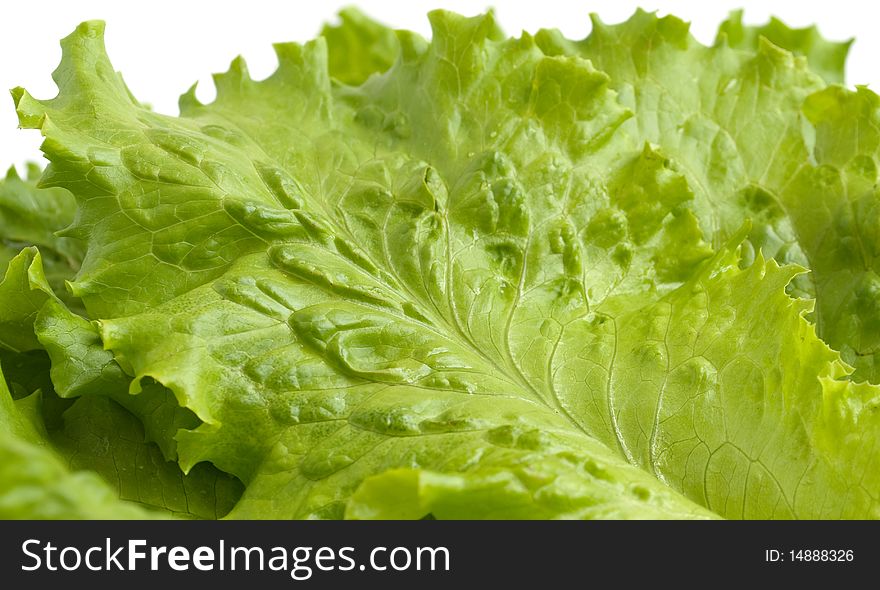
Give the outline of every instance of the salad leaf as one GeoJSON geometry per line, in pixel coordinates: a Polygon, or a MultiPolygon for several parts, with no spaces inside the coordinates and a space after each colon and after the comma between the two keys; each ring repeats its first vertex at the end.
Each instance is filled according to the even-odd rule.
{"type": "MultiPolygon", "coordinates": [[[[829,47],[793,33],[781,41],[806,59],[730,23],[714,47],[698,45],[681,20],[640,12],[618,26],[595,21],[590,38],[575,43],[550,30],[508,39],[489,14],[468,19],[442,10],[431,13],[432,39],[386,29],[351,10],[314,42],[276,45],[280,68],[264,81],[253,81],[240,57],[216,79],[217,99],[202,105],[192,89],[180,99],[181,117],[156,114],[134,99],[103,50],[103,23],[85,22],[63,41],[57,98],[39,101],[20,88],[12,91],[21,125],[41,130],[49,161],[40,186],[68,189],[77,199],[76,221],[64,233],[88,246],[69,290],[84,306],[85,318],[71,311],[42,277],[40,253],[30,248],[14,259],[0,288],[0,337],[10,352],[48,355],[52,388],[60,396],[51,412],[55,447],[78,458],[92,431],[135,433],[151,450],[119,444],[124,463],[146,461],[171,491],[164,503],[154,499],[166,486],[119,483],[121,497],[198,516],[220,516],[235,501],[232,518],[878,518],[880,435],[872,342],[878,309],[872,278],[877,135],[875,94],[826,85],[829,47]],[[239,500],[234,481],[186,506],[189,482],[220,481],[219,469],[245,484],[239,500]]],[[[73,465],[94,468],[111,480],[116,463],[86,453],[73,465]]]]}
{"type": "Polygon", "coordinates": [[[146,518],[151,515],[135,504],[119,500],[117,494],[92,472],[71,471],[57,455],[47,448],[44,437],[26,413],[21,411],[12,398],[4,380],[0,378],[0,448],[4,460],[0,464],[0,518],[69,519],[105,519],[146,518]]]}
{"type": "Polygon", "coordinates": [[[399,44],[393,31],[370,18],[354,7],[347,7],[339,12],[339,25],[325,25],[320,34],[326,41],[328,49],[328,73],[334,78],[346,84],[357,85],[363,83],[371,74],[384,72],[394,63],[399,51],[399,44]]]}
{"type": "Polygon", "coordinates": [[[714,47],[703,47],[689,35],[687,24],[672,16],[660,18],[639,10],[626,24],[606,25],[594,17],[592,34],[582,42],[570,42],[555,31],[540,31],[536,37],[544,52],[583,55],[609,74],[613,85],[635,114],[626,129],[635,136],[657,144],[680,164],[695,194],[694,210],[705,233],[716,243],[725,240],[746,219],[753,221],[745,255],[747,264],[758,250],[782,263],[796,263],[813,271],[791,285],[791,293],[815,299],[818,334],[856,368],[854,378],[878,384],[877,309],[865,301],[875,299],[876,266],[873,253],[877,249],[869,203],[875,202],[878,113],[875,93],[862,89],[853,92],[834,86],[827,88],[803,61],[760,37],[756,53],[733,50],[723,35],[714,47]]]}
{"type": "Polygon", "coordinates": [[[36,164],[28,164],[26,178],[21,178],[14,167],[9,169],[4,179],[0,180],[0,275],[11,259],[25,246],[39,246],[46,278],[53,289],[69,306],[81,312],[76,301],[68,295],[64,285],[65,281],[74,277],[79,267],[83,254],[83,244],[77,240],[56,235],[73,222],[76,209],[75,199],[69,192],[60,188],[40,189],[35,186],[42,172],[36,164]]]}
{"type": "Polygon", "coordinates": [[[155,446],[142,444],[141,426],[136,418],[110,399],[97,397],[80,399],[68,407],[56,405],[48,411],[57,413],[63,426],[53,433],[48,432],[42,414],[45,404],[39,392],[13,402],[4,383],[0,388],[0,422],[3,426],[0,441],[4,459],[0,481],[0,515],[4,518],[66,519],[77,518],[100,519],[149,518],[162,517],[162,512],[143,509],[144,505],[183,517],[215,518],[226,513],[239,495],[236,481],[204,465],[184,476],[176,465],[165,461],[155,446]]]}
{"type": "Polygon", "coordinates": [[[846,58],[853,41],[835,42],[824,40],[815,25],[798,29],[790,27],[774,16],[763,26],[749,26],[743,24],[743,10],[736,10],[719,26],[718,37],[719,41],[728,43],[732,47],[743,49],[756,49],[762,37],[777,46],[785,49],[796,55],[806,57],[811,69],[818,74],[829,84],[843,84],[846,58]]]}
{"type": "MultiPolygon", "coordinates": [[[[18,390],[17,409],[7,404],[8,420],[22,422],[15,414],[25,413],[33,426],[25,437],[43,449],[42,454],[10,443],[9,452],[41,465],[32,475],[38,478],[62,477],[55,464],[61,462],[78,478],[101,482],[83,485],[83,499],[69,506],[59,499],[47,498],[48,507],[41,508],[28,490],[20,500],[12,493],[13,504],[4,514],[8,517],[41,518],[132,518],[150,515],[114,502],[104,508],[105,497],[127,500],[183,517],[216,518],[227,513],[241,494],[240,482],[207,464],[200,465],[185,475],[172,460],[176,457],[174,435],[179,427],[195,427],[199,422],[191,412],[179,407],[170,392],[157,384],[148,385],[140,396],[130,396],[127,389],[131,381],[102,347],[92,324],[67,309],[48,287],[43,274],[40,255],[35,248],[28,248],[10,262],[4,282],[0,283],[0,297],[3,301],[28,303],[20,306],[5,305],[0,324],[0,350],[7,348],[3,361],[18,370],[6,378],[18,390]],[[34,371],[41,357],[51,359],[51,380],[32,382],[27,370],[34,371]],[[28,335],[29,340],[11,340],[14,335],[28,335]],[[83,397],[74,402],[56,396],[83,397]],[[88,501],[87,495],[96,494],[96,500],[88,501]]],[[[26,480],[15,480],[11,483],[23,487],[26,480]]]]}

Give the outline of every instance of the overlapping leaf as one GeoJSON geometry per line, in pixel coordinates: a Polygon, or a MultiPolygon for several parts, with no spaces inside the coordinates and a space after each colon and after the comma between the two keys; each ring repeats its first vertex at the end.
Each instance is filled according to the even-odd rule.
{"type": "Polygon", "coordinates": [[[704,48],[689,35],[687,24],[672,16],[660,19],[640,11],[624,24],[607,26],[594,16],[591,36],[580,42],[569,42],[553,31],[541,31],[536,38],[546,52],[583,55],[611,76],[612,83],[635,114],[628,129],[633,135],[657,143],[679,162],[696,196],[695,210],[703,228],[716,241],[723,240],[747,218],[754,223],[747,247],[780,261],[803,265],[813,272],[794,283],[792,293],[817,299],[815,320],[820,336],[856,368],[856,379],[879,382],[876,330],[880,315],[867,299],[875,299],[874,220],[869,217],[875,193],[878,115],[875,94],[864,89],[853,92],[836,87],[827,88],[813,70],[834,81],[841,79],[848,43],[835,44],[821,41],[814,28],[791,31],[776,20],[761,29],[743,28],[738,13],[722,26],[717,45],[704,48]],[[800,59],[770,42],[807,56],[800,59]],[[733,47],[755,47],[757,52],[737,51],[733,47]],[[869,210],[852,205],[860,199],[869,210]]]}
{"type": "Polygon", "coordinates": [[[20,426],[4,428],[4,451],[10,462],[3,478],[5,504],[1,502],[4,517],[57,518],[143,518],[159,514],[140,509],[134,502],[183,517],[214,518],[225,515],[241,494],[240,482],[206,464],[185,475],[172,460],[176,458],[175,432],[182,427],[195,427],[199,422],[189,411],[179,407],[169,391],[153,383],[137,396],[128,395],[129,377],[124,374],[109,352],[102,348],[96,329],[86,320],[68,310],[50,289],[44,275],[39,252],[29,247],[11,261],[0,287],[0,296],[6,304],[0,322],[0,358],[14,371],[5,376],[15,392],[16,402],[3,383],[0,421],[20,426]],[[51,358],[51,376],[34,372],[48,367],[51,358]]]}
{"type": "MultiPolygon", "coordinates": [[[[71,289],[95,324],[67,312],[48,287],[8,314],[34,349],[49,351],[54,385],[62,395],[83,395],[74,407],[125,402],[160,449],[192,475],[208,462],[245,483],[232,517],[679,518],[861,518],[878,516],[876,386],[850,382],[849,370],[804,318],[812,306],[785,293],[816,295],[818,332],[855,362],[868,350],[874,302],[868,283],[849,307],[836,306],[841,271],[864,283],[867,247],[856,260],[843,248],[871,230],[874,135],[854,132],[873,117],[873,94],[829,88],[799,59],[763,40],[755,51],[699,46],[679,20],[639,13],[621,26],[595,24],[591,38],[574,44],[551,32],[506,39],[490,15],[470,19],[435,11],[430,43],[408,32],[391,33],[353,13],[315,42],[276,45],[280,68],[265,81],[254,82],[241,59],[216,79],[217,99],[208,106],[185,94],[179,119],[152,113],[134,100],[104,54],[101,24],[85,23],[63,42],[58,98],[41,101],[14,90],[21,123],[42,130],[50,163],[42,183],[71,190],[80,204],[70,235],[89,245],[71,289]],[[345,65],[338,56],[366,39],[381,40],[382,50],[345,65]],[[807,200],[825,203],[826,217],[809,216],[807,200]]],[[[8,292],[34,291],[35,280],[11,277],[8,292]]],[[[859,375],[871,376],[871,363],[858,361],[859,375]]]]}

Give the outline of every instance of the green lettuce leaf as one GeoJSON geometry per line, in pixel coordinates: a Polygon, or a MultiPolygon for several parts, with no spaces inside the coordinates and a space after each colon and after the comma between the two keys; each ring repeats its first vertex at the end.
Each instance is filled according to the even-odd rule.
{"type": "MultiPolygon", "coordinates": [[[[199,422],[192,413],[178,406],[170,391],[156,384],[147,385],[141,395],[130,396],[128,390],[131,380],[101,345],[95,328],[88,321],[67,309],[48,287],[43,274],[40,253],[33,247],[24,250],[10,262],[4,282],[0,283],[0,298],[4,312],[0,319],[0,360],[15,370],[5,378],[17,392],[17,410],[7,407],[13,421],[17,412],[29,415],[34,432],[24,437],[48,450],[40,454],[21,448],[9,452],[45,465],[45,473],[34,471],[34,477],[49,477],[58,470],[51,466],[60,461],[72,473],[91,471],[101,476],[101,483],[83,487],[83,495],[106,487],[116,495],[101,490],[99,497],[116,497],[184,517],[215,518],[226,515],[241,494],[240,482],[205,463],[184,474],[175,462],[177,445],[173,438],[178,428],[197,426],[199,422]],[[28,339],[13,340],[14,335],[28,335],[28,339]],[[66,398],[81,397],[75,401],[59,398],[56,393],[66,398]]],[[[61,500],[46,499],[50,505],[45,513],[27,488],[37,483],[12,479],[11,499],[22,493],[24,505],[13,504],[4,515],[29,518],[131,518],[141,514],[134,508],[117,508],[116,503],[102,508],[103,500],[92,503],[71,498],[72,505],[56,506],[61,500]]]]}
{"type": "Polygon", "coordinates": [[[4,458],[0,480],[0,515],[4,518],[67,519],[81,518],[98,519],[155,518],[167,513],[186,518],[216,518],[226,514],[240,495],[239,483],[203,464],[185,476],[174,463],[166,462],[156,446],[144,444],[141,426],[137,419],[113,401],[101,397],[83,398],[71,404],[59,404],[57,399],[46,404],[39,392],[13,402],[4,383],[0,382],[0,442],[4,458]]]}
{"type": "Polygon", "coordinates": [[[28,246],[40,246],[44,271],[48,282],[67,304],[78,311],[82,310],[74,298],[69,296],[64,286],[64,282],[74,277],[79,267],[83,254],[82,242],[58,235],[73,222],[76,209],[75,199],[69,192],[60,188],[42,189],[36,186],[41,170],[36,164],[28,164],[26,179],[22,179],[14,168],[9,169],[4,180],[0,180],[0,276],[4,271],[10,260],[17,255],[22,248],[28,246]]]}
{"type": "Polygon", "coordinates": [[[828,41],[822,37],[815,25],[798,29],[789,27],[778,18],[772,17],[764,26],[745,26],[742,21],[744,11],[736,10],[719,26],[718,37],[719,41],[728,43],[732,48],[756,50],[762,37],[774,44],[791,52],[796,55],[805,57],[811,69],[822,77],[828,84],[843,84],[846,58],[853,41],[836,42],[828,41]]]}
{"type": "Polygon", "coordinates": [[[227,514],[241,495],[241,483],[205,463],[196,466],[185,475],[176,463],[165,460],[158,446],[148,443],[142,426],[137,417],[109,398],[100,396],[79,398],[60,414],[55,429],[48,433],[54,451],[66,459],[71,471],[94,471],[103,478],[120,499],[138,503],[151,509],[186,518],[218,518],[227,514]]]}
{"type": "Polygon", "coordinates": [[[3,459],[0,463],[0,518],[52,519],[141,519],[150,517],[151,513],[134,504],[119,499],[116,492],[92,472],[71,470],[60,457],[48,447],[45,436],[27,413],[22,411],[12,399],[4,379],[0,378],[0,449],[3,459]]]}
{"type": "Polygon", "coordinates": [[[357,85],[363,83],[371,74],[385,72],[394,62],[400,49],[395,33],[390,29],[373,20],[354,7],[348,7],[339,12],[339,25],[326,24],[320,34],[325,38],[328,49],[328,69],[330,76],[346,84],[357,85]]]}
{"type": "MultiPolygon", "coordinates": [[[[879,383],[880,375],[876,328],[880,323],[876,301],[876,269],[873,253],[878,247],[872,204],[876,202],[876,178],[878,113],[875,93],[862,88],[854,93],[837,87],[827,88],[806,63],[759,35],[756,52],[733,49],[750,45],[729,35],[738,15],[721,28],[728,31],[713,48],[702,46],[689,35],[687,24],[672,16],[660,18],[640,10],[624,24],[608,25],[593,17],[593,33],[580,43],[566,40],[556,31],[541,31],[536,38],[546,53],[582,55],[610,75],[612,84],[635,114],[626,129],[634,136],[657,144],[679,163],[695,194],[694,209],[704,231],[719,244],[748,218],[754,224],[746,246],[746,263],[758,250],[782,263],[796,263],[813,271],[793,282],[791,293],[817,299],[815,319],[820,336],[856,368],[855,379],[879,383]]],[[[814,28],[792,33],[793,38],[805,37],[823,55],[835,46],[842,62],[847,45],[820,43],[814,28]]],[[[806,46],[783,38],[782,45],[800,52],[806,46]]],[[[775,21],[770,30],[783,30],[775,21]]]]}
{"type": "Polygon", "coordinates": [[[869,281],[849,308],[834,271],[865,281],[864,259],[849,259],[844,247],[870,229],[874,135],[856,131],[875,116],[870,92],[828,88],[804,61],[765,40],[755,50],[697,44],[681,21],[640,12],[621,26],[601,23],[584,42],[570,42],[553,31],[507,39],[490,14],[473,18],[431,12],[432,40],[397,31],[395,59],[388,31],[354,13],[310,44],[276,44],[280,68],[264,81],[253,81],[240,57],[216,79],[217,100],[202,105],[192,90],[181,98],[181,117],[153,114],[134,99],[104,53],[102,23],[84,23],[64,41],[56,99],[37,100],[21,89],[12,91],[22,126],[41,129],[49,164],[41,183],[75,193],[79,209],[68,234],[88,244],[81,268],[69,285],[92,321],[71,314],[37,277],[38,253],[25,251],[0,299],[11,306],[0,324],[15,327],[15,351],[46,350],[58,394],[81,396],[61,417],[82,425],[74,408],[106,415],[124,399],[149,400],[129,409],[159,450],[192,476],[208,462],[245,484],[233,518],[877,518],[880,457],[877,386],[853,381],[872,370],[861,358],[874,311],[869,281]],[[373,38],[389,42],[347,66],[336,57],[373,38]],[[824,201],[823,217],[808,215],[824,201]]]}

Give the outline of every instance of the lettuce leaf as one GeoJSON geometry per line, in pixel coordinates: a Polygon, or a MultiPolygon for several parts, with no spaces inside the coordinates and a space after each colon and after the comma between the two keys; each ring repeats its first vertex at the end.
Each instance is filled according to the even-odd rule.
{"type": "Polygon", "coordinates": [[[829,41],[823,38],[815,25],[798,29],[790,27],[774,16],[763,26],[749,26],[743,24],[743,10],[735,10],[719,27],[718,40],[738,49],[756,49],[762,38],[799,56],[804,56],[812,70],[818,74],[829,84],[843,84],[845,76],[845,61],[853,40],[838,42],[829,41]]]}
{"type": "Polygon", "coordinates": [[[330,76],[345,84],[358,85],[362,83],[372,74],[386,71],[396,60],[399,50],[399,46],[396,35],[392,30],[373,20],[354,7],[347,7],[339,12],[339,25],[326,24],[322,29],[321,35],[326,41],[328,49],[328,71],[330,76]]]}
{"type": "Polygon", "coordinates": [[[136,505],[119,500],[117,494],[96,475],[89,472],[71,471],[58,456],[47,447],[45,437],[27,414],[21,410],[13,400],[4,380],[0,378],[0,448],[4,459],[0,464],[0,518],[67,519],[107,519],[146,518],[151,515],[136,505]]]}
{"type": "MultiPolygon", "coordinates": [[[[876,94],[861,87],[854,92],[833,86],[827,88],[813,72],[815,54],[808,64],[758,35],[756,53],[731,49],[744,43],[729,44],[730,36],[721,35],[715,47],[703,47],[689,35],[687,24],[672,16],[660,19],[639,10],[626,24],[606,25],[594,17],[592,34],[582,42],[569,42],[553,31],[539,31],[537,38],[545,52],[583,55],[610,75],[613,84],[635,114],[629,125],[629,133],[660,145],[681,164],[696,196],[695,211],[706,234],[722,241],[746,219],[752,220],[747,260],[758,250],[782,263],[795,263],[811,269],[811,274],[792,285],[791,293],[816,299],[815,319],[820,336],[856,368],[854,379],[880,383],[879,309],[876,305],[878,241],[873,206],[877,199],[878,107],[876,94]],[[681,82],[694,79],[695,87],[681,82]]],[[[769,27],[790,46],[803,48],[793,38],[816,39],[815,28],[782,35],[782,25],[774,20],[769,27]]],[[[814,51],[827,55],[830,44],[816,42],[814,51]]],[[[842,63],[848,44],[833,45],[842,63]]],[[[729,30],[739,18],[735,13],[721,31],[729,30]]]]}
{"type": "MultiPolygon", "coordinates": [[[[12,91],[22,126],[41,130],[49,164],[40,184],[69,190],[77,199],[76,220],[64,233],[87,244],[80,270],[67,285],[89,319],[76,316],[39,277],[40,254],[28,249],[12,262],[0,290],[0,336],[14,334],[13,352],[46,351],[58,395],[79,398],[62,416],[82,426],[77,412],[126,413],[127,431],[143,423],[141,438],[188,474],[227,472],[245,484],[230,518],[871,518],[878,515],[880,432],[871,342],[878,307],[866,261],[872,252],[876,95],[827,86],[813,70],[828,65],[799,40],[800,58],[765,39],[699,45],[678,19],[639,12],[620,26],[595,22],[590,38],[575,43],[550,30],[508,39],[489,14],[471,18],[435,10],[430,42],[406,30],[393,33],[353,11],[308,44],[276,44],[280,68],[264,81],[252,81],[242,58],[216,77],[217,99],[202,105],[192,89],[182,97],[180,118],[153,113],[134,99],[103,50],[103,23],[85,22],[63,41],[57,98],[39,101],[20,88],[12,91]],[[840,273],[864,288],[847,293],[840,273]]],[[[228,506],[235,491],[201,500],[228,506]]],[[[53,442],[60,449],[79,448],[61,437],[53,442]]]]}
{"type": "Polygon", "coordinates": [[[188,518],[216,518],[227,514],[241,494],[240,482],[205,463],[185,475],[175,462],[174,435],[179,427],[193,427],[200,422],[188,411],[178,406],[169,391],[153,383],[139,397],[127,394],[131,379],[122,372],[110,353],[102,349],[95,328],[86,320],[67,309],[51,291],[44,278],[40,253],[29,247],[11,261],[0,287],[0,299],[29,303],[25,306],[5,306],[0,322],[0,352],[5,352],[3,359],[16,367],[15,360],[34,358],[34,353],[51,359],[51,380],[36,383],[22,379],[33,362],[5,377],[17,392],[15,402],[3,383],[0,421],[19,426],[4,429],[9,439],[2,443],[10,459],[10,473],[21,469],[21,477],[3,476],[3,484],[9,486],[9,505],[0,504],[3,518],[142,518],[159,516],[161,511],[188,518]],[[59,478],[59,489],[31,490],[59,478]],[[16,334],[27,334],[32,341],[19,343],[11,339],[16,334]],[[15,352],[11,341],[28,352],[15,352]],[[26,444],[16,444],[16,438],[24,438],[26,444]],[[144,505],[151,510],[145,512],[136,504],[144,505]],[[60,491],[72,485],[70,493],[60,491]],[[34,463],[25,470],[21,464],[34,463]]]}
{"type": "Polygon", "coordinates": [[[41,189],[36,186],[42,171],[36,164],[30,163],[27,168],[27,178],[21,178],[14,167],[9,169],[4,179],[0,180],[0,274],[2,274],[10,260],[16,256],[24,246],[40,246],[46,279],[56,293],[78,312],[82,311],[75,299],[69,296],[64,286],[65,281],[74,277],[82,260],[84,248],[80,241],[67,237],[57,235],[73,222],[76,209],[75,199],[69,192],[61,188],[41,189]]]}

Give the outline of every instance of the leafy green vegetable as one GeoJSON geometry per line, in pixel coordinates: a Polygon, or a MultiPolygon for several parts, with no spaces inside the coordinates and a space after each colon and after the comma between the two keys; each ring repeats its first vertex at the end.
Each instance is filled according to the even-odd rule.
{"type": "Polygon", "coordinates": [[[97,519],[147,518],[150,514],[136,505],[119,500],[116,493],[94,473],[69,470],[56,454],[47,448],[44,435],[39,431],[39,422],[33,422],[29,413],[17,407],[22,402],[13,402],[5,382],[0,378],[0,449],[3,459],[0,463],[0,518],[17,518],[72,519],[76,518],[97,519]]]}
{"type": "Polygon", "coordinates": [[[42,171],[36,164],[28,164],[26,179],[20,178],[15,168],[10,168],[4,180],[0,180],[0,274],[23,247],[35,245],[40,247],[46,277],[55,292],[78,311],[82,311],[68,294],[63,283],[75,275],[83,256],[82,242],[68,237],[60,237],[56,235],[73,223],[76,207],[74,197],[67,191],[60,188],[38,189],[35,185],[42,171]]]}
{"type": "Polygon", "coordinates": [[[51,380],[40,398],[17,370],[18,405],[42,398],[43,441],[75,469],[92,468],[111,481],[116,470],[120,497],[192,516],[249,518],[867,518],[880,516],[880,423],[875,348],[880,318],[874,264],[878,102],[873,92],[826,85],[841,74],[846,48],[774,21],[762,29],[744,28],[735,13],[712,48],[698,44],[679,19],[638,12],[624,24],[606,25],[594,18],[591,36],[575,43],[550,30],[507,39],[490,14],[469,19],[444,11],[431,12],[432,40],[388,29],[351,10],[313,42],[276,45],[280,68],[264,81],[253,81],[240,57],[216,79],[217,100],[202,105],[192,90],[182,97],[180,118],[153,113],[133,98],[103,50],[103,23],[86,22],[64,41],[56,99],[37,100],[20,88],[13,91],[21,125],[41,130],[49,161],[40,186],[73,192],[79,208],[65,235],[87,245],[80,269],[67,285],[84,318],[43,277],[41,255],[29,248],[12,260],[0,290],[0,343],[17,367],[48,360],[51,380]],[[117,442],[102,456],[94,452],[91,436],[117,442]],[[130,464],[150,467],[149,478],[131,477],[130,464]]]}
{"type": "Polygon", "coordinates": [[[358,85],[362,83],[372,74],[383,72],[392,66],[397,56],[400,47],[393,31],[371,19],[356,9],[349,7],[339,13],[340,25],[325,25],[320,34],[327,40],[328,50],[328,70],[330,75],[345,84],[358,85]]]}
{"type": "MultiPolygon", "coordinates": [[[[880,310],[876,305],[876,220],[871,210],[877,198],[878,119],[877,96],[866,89],[848,90],[834,86],[828,87],[801,61],[761,37],[755,53],[732,50],[724,41],[710,48],[699,45],[687,32],[687,25],[674,17],[658,18],[639,11],[627,23],[608,26],[594,18],[594,30],[588,39],[573,44],[552,31],[541,31],[536,38],[546,53],[570,53],[584,56],[606,72],[634,116],[628,123],[630,133],[659,145],[680,164],[695,194],[694,210],[705,233],[720,244],[747,218],[754,224],[744,253],[748,263],[758,249],[782,263],[795,263],[811,269],[811,274],[792,285],[792,293],[817,299],[816,322],[821,337],[856,368],[855,378],[880,383],[878,370],[880,310]],[[681,80],[695,80],[695,85],[683,84],[681,80]]],[[[782,31],[777,21],[772,29],[782,31]]]]}
{"type": "MultiPolygon", "coordinates": [[[[172,460],[176,455],[173,436],[179,427],[194,427],[199,423],[192,413],[179,407],[169,391],[153,383],[137,396],[128,395],[129,378],[123,373],[110,354],[101,347],[95,328],[86,320],[68,310],[50,291],[43,276],[40,254],[31,247],[12,260],[0,288],[4,302],[17,300],[27,305],[5,307],[0,323],[0,351],[6,347],[4,361],[18,370],[7,376],[20,399],[2,406],[1,421],[25,423],[19,414],[29,416],[26,440],[43,448],[51,446],[54,452],[38,451],[9,443],[9,451],[16,459],[9,469],[20,469],[18,461],[32,461],[36,464],[27,476],[52,481],[59,476],[68,481],[56,465],[66,463],[76,479],[101,482],[84,484],[82,497],[70,506],[48,489],[46,500],[32,490],[15,491],[9,498],[13,505],[0,511],[4,517],[25,515],[36,518],[110,518],[145,517],[150,514],[115,500],[116,496],[185,517],[214,518],[227,514],[241,493],[240,482],[204,463],[185,475],[172,460]],[[22,380],[38,365],[39,353],[51,360],[51,382],[22,380]],[[79,472],[96,471],[104,481],[79,472]],[[11,340],[16,334],[28,335],[29,340],[11,340]],[[56,392],[66,398],[83,396],[74,402],[57,397],[56,392]],[[49,505],[39,509],[35,504],[45,501],[49,505]],[[116,492],[101,491],[106,486],[116,492]]],[[[4,383],[0,395],[12,401],[4,383]]],[[[13,479],[12,484],[24,487],[26,479],[13,479]]],[[[6,434],[22,433],[22,429],[12,427],[6,434]]],[[[74,495],[81,484],[73,483],[74,495]]]]}
{"type": "Polygon", "coordinates": [[[732,11],[727,20],[720,25],[718,33],[718,41],[739,49],[756,49],[762,37],[774,44],[791,52],[795,55],[806,57],[811,69],[821,76],[828,84],[844,84],[844,65],[853,39],[843,42],[830,42],[821,37],[815,25],[799,29],[790,28],[777,18],[771,17],[768,23],[760,27],[742,25],[743,10],[732,11]]]}

